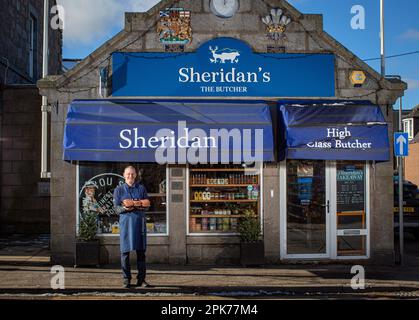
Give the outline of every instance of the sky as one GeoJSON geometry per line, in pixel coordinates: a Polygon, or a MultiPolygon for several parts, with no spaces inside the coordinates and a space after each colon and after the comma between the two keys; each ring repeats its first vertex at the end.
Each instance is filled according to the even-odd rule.
{"type": "MultiPolygon", "coordinates": [[[[158,0],[57,0],[65,8],[65,20],[63,58],[84,58],[124,28],[124,12],[141,12],[147,10],[160,1],[158,0]]],[[[324,20],[324,29],[352,52],[362,59],[380,58],[380,18],[379,14],[380,0],[290,0],[288,2],[303,13],[310,13],[323,14],[324,20]],[[354,15],[350,11],[354,5],[362,5],[365,9],[365,30],[354,30],[351,26],[351,21],[354,15]]],[[[386,46],[386,56],[419,51],[419,0],[385,0],[386,26],[385,32],[386,46]]],[[[403,99],[404,109],[410,109],[419,104],[419,54],[386,59],[386,75],[399,75],[408,83],[409,87],[403,99]]],[[[380,60],[366,62],[379,72],[380,69],[380,60]]]]}

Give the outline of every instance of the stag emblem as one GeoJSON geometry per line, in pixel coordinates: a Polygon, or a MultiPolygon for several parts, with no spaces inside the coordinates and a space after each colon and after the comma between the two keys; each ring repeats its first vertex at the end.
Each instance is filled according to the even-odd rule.
{"type": "Polygon", "coordinates": [[[240,54],[237,50],[230,49],[224,48],[226,49],[219,50],[217,46],[216,46],[214,50],[212,47],[209,48],[212,54],[212,58],[210,58],[211,63],[220,63],[225,64],[227,60],[228,61],[233,64],[239,62],[238,56],[239,58],[240,54]]]}

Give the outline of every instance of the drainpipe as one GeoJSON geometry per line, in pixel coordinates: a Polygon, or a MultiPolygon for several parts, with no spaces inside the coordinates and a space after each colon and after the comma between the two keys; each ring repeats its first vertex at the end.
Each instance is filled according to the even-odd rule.
{"type": "MultiPolygon", "coordinates": [[[[50,108],[48,104],[47,96],[42,96],[42,107],[41,105],[42,119],[41,156],[41,174],[40,172],[41,179],[48,179],[51,177],[51,173],[48,170],[48,113],[50,112],[50,108]]],[[[42,78],[45,78],[48,74],[48,57],[49,43],[48,39],[49,19],[49,0],[44,0],[44,6],[43,39],[43,59],[42,78]]]]}

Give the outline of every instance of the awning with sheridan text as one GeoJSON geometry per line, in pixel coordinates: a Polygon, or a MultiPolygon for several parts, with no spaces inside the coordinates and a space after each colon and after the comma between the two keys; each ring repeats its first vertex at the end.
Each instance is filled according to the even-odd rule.
{"type": "Polygon", "coordinates": [[[127,162],[188,163],[233,163],[259,161],[274,161],[274,141],[271,115],[269,106],[264,101],[169,101],[125,100],[75,100],[69,105],[64,134],[64,161],[127,162]]]}

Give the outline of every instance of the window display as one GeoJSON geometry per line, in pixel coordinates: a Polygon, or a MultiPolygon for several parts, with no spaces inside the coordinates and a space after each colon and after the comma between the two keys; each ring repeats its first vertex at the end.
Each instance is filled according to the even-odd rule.
{"type": "MultiPolygon", "coordinates": [[[[124,183],[124,179],[122,175],[124,168],[130,164],[126,163],[84,163],[79,163],[79,214],[82,215],[88,212],[95,212],[97,215],[97,234],[119,234],[119,215],[115,212],[113,204],[113,192],[116,187],[124,183]]],[[[133,166],[137,168],[138,175],[137,181],[143,183],[147,190],[150,199],[151,205],[150,209],[146,212],[147,226],[147,230],[149,234],[167,234],[166,173],[166,167],[155,164],[142,164],[133,166]]]]}
{"type": "Polygon", "coordinates": [[[261,186],[260,183],[260,170],[256,167],[230,166],[195,166],[190,168],[189,183],[189,196],[190,200],[189,213],[189,233],[237,233],[237,226],[240,218],[247,213],[254,215],[259,215],[261,186]]]}

